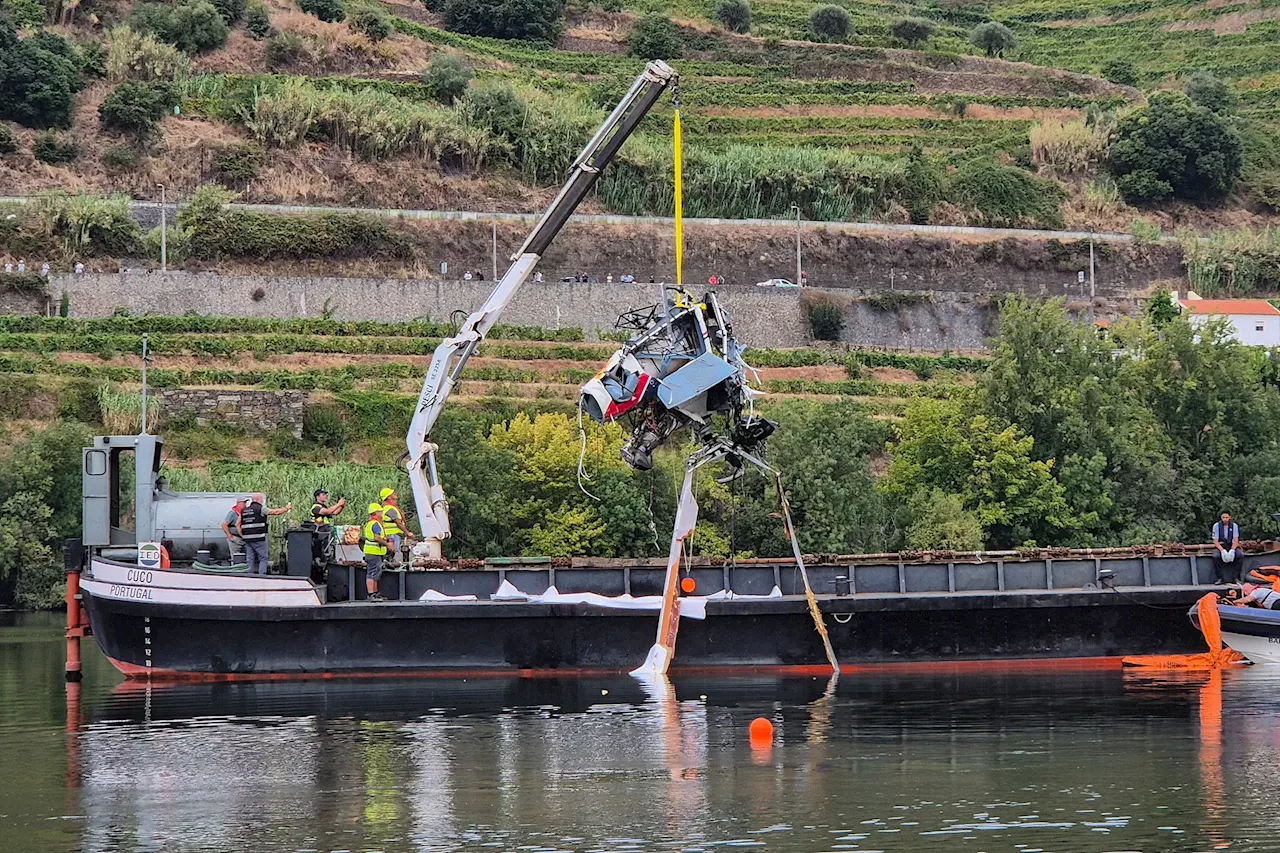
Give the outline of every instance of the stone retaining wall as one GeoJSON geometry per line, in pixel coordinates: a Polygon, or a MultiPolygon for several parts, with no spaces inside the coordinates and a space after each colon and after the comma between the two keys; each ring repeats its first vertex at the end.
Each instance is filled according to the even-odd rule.
{"type": "Polygon", "coordinates": [[[229,390],[223,389],[175,389],[161,391],[161,410],[167,420],[193,416],[199,426],[221,423],[236,425],[255,432],[270,432],[287,428],[297,439],[301,437],[303,421],[308,394],[300,391],[229,390]]]}

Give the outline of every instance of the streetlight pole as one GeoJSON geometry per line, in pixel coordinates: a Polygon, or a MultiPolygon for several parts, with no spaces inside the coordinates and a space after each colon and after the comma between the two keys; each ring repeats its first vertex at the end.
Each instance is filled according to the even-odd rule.
{"type": "Polygon", "coordinates": [[[148,348],[149,340],[148,335],[144,333],[141,339],[142,356],[141,377],[142,384],[140,397],[141,407],[140,433],[144,435],[147,434],[148,425],[147,420],[148,409],[147,390],[147,376],[148,348]]]}
{"type": "MultiPolygon", "coordinates": [[[[167,222],[166,199],[166,191],[164,185],[157,185],[160,190],[161,206],[160,210],[161,222],[161,272],[167,272],[167,222]]],[[[145,413],[144,415],[144,425],[145,423],[145,413]]]]}
{"type": "Polygon", "coordinates": [[[796,214],[796,237],[795,260],[796,265],[795,276],[795,283],[798,287],[802,285],[802,268],[801,245],[801,213],[800,208],[795,204],[790,205],[796,214]]]}
{"type": "Polygon", "coordinates": [[[492,249],[491,253],[492,263],[492,279],[496,281],[498,278],[497,239],[497,222],[495,213],[494,217],[491,221],[491,225],[492,249]]]}

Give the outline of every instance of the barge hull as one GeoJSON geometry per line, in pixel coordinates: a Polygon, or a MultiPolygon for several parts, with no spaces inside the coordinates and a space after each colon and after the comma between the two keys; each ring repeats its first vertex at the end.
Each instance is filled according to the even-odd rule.
{"type": "MultiPolygon", "coordinates": [[[[317,607],[242,607],[165,604],[84,596],[95,638],[105,653],[127,676],[152,678],[314,676],[360,674],[586,672],[627,671],[642,662],[653,639],[657,614],[578,604],[508,602],[333,604],[317,607]]],[[[1202,651],[1203,640],[1184,618],[1171,618],[1170,609],[1188,607],[1204,590],[1187,587],[1127,591],[1063,591],[890,596],[820,596],[837,658],[844,664],[1112,657],[1130,654],[1172,654],[1202,651]]],[[[706,620],[683,619],[673,668],[706,670],[756,668],[826,671],[825,654],[802,597],[767,600],[708,602],[706,620]]]]}

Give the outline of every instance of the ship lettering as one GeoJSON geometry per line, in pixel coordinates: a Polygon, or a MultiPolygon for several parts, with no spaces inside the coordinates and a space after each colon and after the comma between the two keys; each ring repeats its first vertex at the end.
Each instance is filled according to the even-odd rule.
{"type": "Polygon", "coordinates": [[[138,599],[153,600],[152,590],[148,588],[139,587],[117,584],[110,585],[110,595],[114,597],[133,599],[138,599]]]}
{"type": "Polygon", "coordinates": [[[153,572],[135,569],[130,569],[127,573],[127,581],[147,584],[151,584],[153,579],[153,572]]]}

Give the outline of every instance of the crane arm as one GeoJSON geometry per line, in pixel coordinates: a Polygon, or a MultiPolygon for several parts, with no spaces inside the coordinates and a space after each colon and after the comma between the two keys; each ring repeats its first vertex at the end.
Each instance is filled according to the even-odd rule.
{"type": "Polygon", "coordinates": [[[438,448],[431,441],[431,432],[465,365],[531,273],[535,265],[595,183],[598,178],[664,91],[678,82],[678,75],[661,60],[649,63],[573,163],[569,178],[512,259],[511,265],[481,307],[469,316],[457,333],[436,347],[406,439],[407,466],[424,539],[443,540],[451,535],[446,498],[439,479],[435,455],[438,448]]]}

